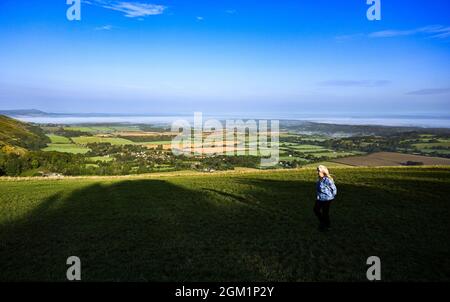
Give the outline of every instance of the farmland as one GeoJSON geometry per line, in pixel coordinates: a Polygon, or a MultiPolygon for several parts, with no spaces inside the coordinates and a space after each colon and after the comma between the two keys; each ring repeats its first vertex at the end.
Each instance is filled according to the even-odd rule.
{"type": "Polygon", "coordinates": [[[63,144],[59,143],[57,144],[51,143],[47,145],[49,146],[44,148],[41,150],[49,152],[53,151],[65,153],[79,154],[83,154],[87,153],[91,150],[90,149],[76,144],[63,144]]]}
{"type": "MultiPolygon", "coordinates": [[[[171,158],[171,139],[177,134],[162,128],[152,128],[152,132],[135,125],[88,125],[74,126],[66,126],[49,128],[43,127],[49,133],[48,135],[52,142],[43,151],[49,151],[68,152],[78,154],[86,154],[91,162],[88,167],[95,168],[92,162],[98,162],[92,158],[98,158],[100,162],[106,163],[114,161],[117,157],[114,153],[113,148],[103,148],[102,152],[97,151],[99,147],[108,145],[121,147],[122,151],[133,146],[159,150],[171,158]]],[[[319,136],[309,136],[306,141],[290,142],[285,142],[283,138],[298,138],[297,134],[281,133],[280,160],[279,167],[286,168],[298,167],[299,165],[348,156],[363,154],[363,152],[337,151],[316,144],[323,141],[327,138],[319,136]]],[[[208,136],[217,138],[220,142],[206,147],[192,143],[193,150],[200,150],[205,154],[212,157],[224,153],[225,148],[234,148],[235,142],[229,141],[221,142],[222,133],[203,133],[204,140],[208,136]]],[[[184,166],[194,165],[202,169],[213,170],[235,168],[234,164],[226,166],[219,164],[220,159],[216,160],[213,166],[211,158],[206,165],[197,163],[204,160],[200,158],[189,159],[190,164],[184,166]]],[[[176,169],[172,160],[157,163],[167,170],[176,169]]],[[[140,153],[136,151],[134,153],[142,157],[154,157],[151,152],[140,148],[140,153]]],[[[243,147],[236,147],[236,151],[245,153],[247,149],[243,147]]],[[[256,153],[259,157],[266,149],[261,149],[256,153]]],[[[128,171],[139,171],[140,167],[135,167],[128,171]]],[[[183,151],[190,151],[192,147],[186,147],[183,151]]],[[[154,168],[155,171],[161,171],[161,168],[154,168]]],[[[230,154],[226,154],[227,157],[234,156],[230,154]]],[[[128,160],[132,159],[127,155],[128,160]]]]}
{"type": "Polygon", "coordinates": [[[86,147],[81,145],[75,144],[71,138],[53,134],[50,134],[46,136],[48,136],[51,142],[46,147],[41,150],[45,151],[49,151],[47,152],[53,151],[66,153],[79,154],[84,154],[90,151],[90,149],[86,147]]]}
{"type": "Polygon", "coordinates": [[[249,137],[243,132],[238,133],[234,140],[221,132],[201,132],[203,141],[187,140],[187,144],[172,149],[172,140],[179,132],[171,132],[168,126],[121,124],[93,124],[69,125],[45,124],[33,127],[44,134],[47,143],[40,143],[40,150],[46,154],[38,152],[30,153],[24,161],[12,156],[0,159],[0,175],[19,176],[41,175],[55,173],[66,175],[116,175],[139,174],[154,172],[190,170],[208,172],[246,168],[259,169],[262,158],[273,155],[271,148],[279,150],[279,158],[271,168],[282,169],[316,166],[320,163],[325,163],[330,166],[355,166],[366,165],[370,166],[415,165],[448,165],[448,158],[449,131],[445,129],[429,130],[403,130],[386,127],[382,128],[370,127],[345,127],[333,125],[307,124],[291,121],[283,124],[279,133],[279,142],[270,142],[270,146],[264,146],[250,152],[248,147],[249,137]],[[338,132],[330,135],[330,131],[344,130],[344,129],[364,132],[368,130],[383,133],[383,135],[368,134],[353,137],[352,133],[338,132]],[[390,160],[393,154],[408,156],[423,156],[402,160],[390,160]],[[185,155],[179,156],[173,151],[181,151],[185,155]],[[321,131],[313,132],[314,126],[321,131]],[[304,127],[308,129],[305,134],[304,127]]]}
{"type": "Polygon", "coordinates": [[[409,163],[419,163],[423,165],[450,165],[450,159],[446,158],[431,157],[398,153],[388,152],[379,152],[364,156],[356,156],[347,158],[335,159],[334,162],[346,165],[357,166],[393,166],[406,165],[409,163]]]}
{"type": "Polygon", "coordinates": [[[80,136],[81,137],[77,137],[73,138],[73,141],[77,144],[82,145],[86,145],[90,143],[108,143],[114,145],[130,145],[134,144],[133,142],[122,138],[114,137],[93,137],[95,136],[90,137],[80,136]]]}
{"type": "Polygon", "coordinates": [[[313,169],[203,174],[196,172],[159,174],[113,178],[107,177],[87,178],[0,180],[0,280],[63,281],[66,277],[66,258],[76,254],[82,261],[83,281],[366,281],[366,258],[377,254],[382,260],[384,281],[450,281],[450,243],[447,239],[450,229],[449,219],[450,168],[409,167],[405,168],[332,168],[339,190],[338,198],[332,206],[332,229],[326,233],[319,232],[312,208],[315,196],[315,173],[313,169]]]}

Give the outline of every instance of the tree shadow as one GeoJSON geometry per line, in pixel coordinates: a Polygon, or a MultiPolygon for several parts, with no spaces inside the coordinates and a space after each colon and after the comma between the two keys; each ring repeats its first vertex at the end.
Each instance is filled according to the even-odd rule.
{"type": "Polygon", "coordinates": [[[56,194],[43,201],[26,216],[0,228],[0,280],[65,281],[66,258],[73,255],[80,257],[82,264],[82,281],[300,281],[333,280],[365,280],[365,260],[372,255],[380,256],[391,269],[386,269],[385,278],[397,280],[412,279],[417,272],[417,278],[436,279],[448,276],[448,270],[439,270],[441,257],[448,249],[448,243],[437,245],[442,229],[437,234],[430,231],[430,227],[439,225],[442,221],[429,221],[429,217],[422,217],[418,214],[424,205],[417,203],[413,210],[395,207],[395,199],[402,197],[401,193],[345,184],[339,186],[339,196],[332,208],[332,220],[335,226],[331,233],[323,234],[317,231],[317,223],[312,211],[314,200],[314,182],[293,180],[280,180],[249,178],[237,178],[225,185],[213,180],[188,187],[164,180],[137,180],[91,185],[64,195],[56,194]],[[409,265],[398,267],[396,261],[409,261],[409,265]]]}

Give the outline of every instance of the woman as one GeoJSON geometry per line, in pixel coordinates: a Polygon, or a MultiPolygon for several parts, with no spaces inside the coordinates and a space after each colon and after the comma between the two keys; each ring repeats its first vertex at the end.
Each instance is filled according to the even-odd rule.
{"type": "Polygon", "coordinates": [[[330,225],[329,210],[331,203],[334,199],[337,193],[337,189],[335,185],[334,181],[330,174],[328,168],[320,164],[317,169],[318,175],[318,179],[316,187],[317,193],[317,198],[316,203],[314,207],[314,213],[318,218],[320,223],[319,230],[325,230],[329,229],[330,225]]]}

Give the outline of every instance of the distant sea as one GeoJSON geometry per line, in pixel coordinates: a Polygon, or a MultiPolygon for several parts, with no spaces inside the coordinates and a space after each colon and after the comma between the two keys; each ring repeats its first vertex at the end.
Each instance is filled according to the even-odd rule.
{"type": "MultiPolygon", "coordinates": [[[[406,126],[432,128],[450,128],[450,117],[440,116],[403,116],[381,117],[367,117],[339,116],[335,117],[331,116],[285,115],[275,115],[262,114],[258,115],[206,115],[202,117],[204,121],[211,118],[222,120],[231,119],[270,119],[306,121],[322,123],[350,125],[372,125],[395,126],[406,126]]],[[[13,116],[21,121],[43,124],[88,124],[111,123],[145,124],[164,125],[170,124],[176,120],[183,119],[193,123],[193,115],[165,115],[157,116],[151,115],[147,116],[125,115],[101,115],[97,116],[90,114],[85,116],[81,115],[70,115],[66,116],[62,115],[52,116],[13,116]]]]}

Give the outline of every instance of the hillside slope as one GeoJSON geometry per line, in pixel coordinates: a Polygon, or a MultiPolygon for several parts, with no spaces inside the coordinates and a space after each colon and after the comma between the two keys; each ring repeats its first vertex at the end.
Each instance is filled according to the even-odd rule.
{"type": "Polygon", "coordinates": [[[127,179],[97,178],[50,180],[0,180],[0,280],[43,280],[66,281],[66,258],[73,255],[80,257],[82,264],[82,280],[113,281],[360,281],[366,281],[367,257],[375,255],[381,258],[383,281],[427,280],[432,281],[450,281],[450,242],[447,237],[450,232],[450,168],[342,168],[333,170],[339,191],[338,196],[331,209],[332,228],[327,234],[317,231],[317,222],[312,210],[315,199],[315,170],[280,171],[229,175],[178,176],[153,178],[131,177],[127,179]]]}
{"type": "Polygon", "coordinates": [[[46,144],[50,142],[48,138],[40,128],[11,118],[6,116],[0,115],[0,147],[1,151],[6,152],[20,152],[24,149],[33,150],[37,150],[41,148],[46,146],[46,144]]]}

